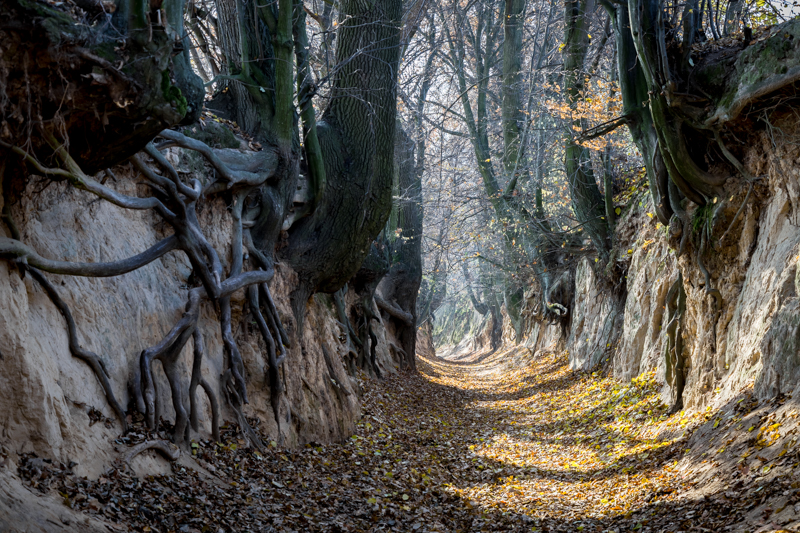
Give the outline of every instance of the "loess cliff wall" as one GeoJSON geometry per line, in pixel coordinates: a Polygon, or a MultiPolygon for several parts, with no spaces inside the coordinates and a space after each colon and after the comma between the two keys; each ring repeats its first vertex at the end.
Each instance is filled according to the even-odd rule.
{"type": "Polygon", "coordinates": [[[616,227],[617,262],[625,272],[624,287],[614,290],[600,282],[592,263],[584,258],[574,271],[575,294],[568,324],[550,324],[530,321],[524,345],[534,351],[567,351],[572,368],[588,371],[601,365],[625,381],[654,370],[663,383],[663,402],[673,404],[677,392],[669,381],[665,354],[670,314],[668,296],[680,274],[686,297],[685,309],[678,332],[682,341],[686,381],[683,397],[684,408],[689,412],[721,408],[747,390],[764,400],[783,394],[800,395],[800,233],[800,145],[792,140],[797,136],[796,120],[790,117],[753,136],[755,141],[743,149],[742,163],[753,178],[752,182],[736,180],[708,213],[693,212],[693,225],[701,226],[704,217],[709,217],[713,231],[713,243],[698,261],[698,234],[690,237],[685,253],[678,259],[675,251],[681,238],[655,222],[649,195],[643,193],[631,199],[616,227]],[[722,295],[719,307],[712,293],[714,288],[722,295]],[[710,274],[708,286],[703,268],[710,274]]]}
{"type": "MultiPolygon", "coordinates": [[[[20,485],[16,472],[22,456],[31,453],[52,462],[71,464],[76,474],[97,477],[125,451],[118,441],[122,429],[90,367],[70,354],[65,320],[37,282],[7,261],[0,261],[0,463],[0,529],[32,520],[31,509],[36,509],[31,531],[69,530],[71,517],[64,505],[55,505],[54,515],[67,518],[48,522],[43,500],[28,509],[30,493],[20,485]]],[[[243,411],[270,438],[289,446],[340,441],[352,435],[360,412],[360,386],[347,370],[348,344],[331,295],[317,294],[308,302],[302,339],[298,334],[289,299],[297,278],[288,266],[278,263],[270,287],[279,315],[292,343],[281,373],[286,389],[277,420],[273,413],[267,376],[268,364],[261,336],[242,314],[243,291],[233,295],[233,331],[245,363],[249,397],[243,411]]],[[[130,382],[142,351],[158,343],[183,314],[192,267],[182,253],[173,252],[140,269],[114,278],[83,278],[46,274],[74,315],[81,346],[100,355],[111,378],[112,389],[124,408],[132,407],[130,382]]],[[[21,240],[45,257],[67,261],[96,262],[117,260],[137,254],[167,236],[165,227],[152,214],[122,209],[61,183],[47,183],[32,176],[20,200],[8,206],[21,234],[21,240]]],[[[219,322],[210,303],[204,303],[199,326],[204,330],[205,350],[203,373],[220,402],[222,423],[236,420],[236,414],[226,405],[221,379],[224,361],[219,322]]],[[[232,216],[221,199],[198,214],[206,235],[229,265],[232,216]]],[[[396,339],[378,323],[377,363],[383,374],[396,371],[396,339]]],[[[154,367],[162,419],[168,425],[175,421],[170,389],[160,364],[154,367]]],[[[115,167],[116,182],[108,183],[119,191],[134,194],[140,186],[130,165],[115,167]]],[[[152,454],[137,456],[132,466],[141,475],[168,470],[167,462],[152,454]]],[[[197,392],[203,406],[199,432],[192,431],[191,440],[211,439],[211,412],[207,396],[197,392]]],[[[191,372],[192,340],[180,356],[185,394],[191,372]]],[[[358,331],[354,294],[347,294],[348,316],[358,331]]],[[[6,226],[0,223],[0,238],[10,236],[6,226]]]]}

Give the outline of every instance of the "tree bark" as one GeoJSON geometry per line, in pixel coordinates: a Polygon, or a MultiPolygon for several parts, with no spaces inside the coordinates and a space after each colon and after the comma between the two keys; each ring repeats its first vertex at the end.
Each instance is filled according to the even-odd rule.
{"type": "Polygon", "coordinates": [[[337,70],[331,94],[331,101],[317,127],[326,173],[325,189],[313,214],[297,222],[289,231],[289,244],[284,255],[299,275],[301,286],[292,297],[295,314],[305,307],[306,301],[313,292],[335,292],[354,275],[369,251],[369,244],[381,230],[390,212],[396,109],[396,80],[399,57],[400,26],[402,2],[397,0],[369,3],[347,0],[341,6],[337,51],[337,70]]]}
{"type": "MultiPolygon", "coordinates": [[[[568,130],[565,135],[565,167],[573,209],[577,218],[594,245],[602,262],[607,263],[611,247],[610,236],[607,221],[604,216],[604,199],[601,194],[594,175],[589,149],[578,142],[573,131],[568,130]]],[[[585,88],[585,79],[584,66],[589,47],[588,24],[595,7],[594,0],[566,0],[565,5],[564,71],[564,85],[568,105],[575,113],[585,88]]],[[[570,125],[579,131],[585,129],[585,120],[575,116],[570,125]]]]}

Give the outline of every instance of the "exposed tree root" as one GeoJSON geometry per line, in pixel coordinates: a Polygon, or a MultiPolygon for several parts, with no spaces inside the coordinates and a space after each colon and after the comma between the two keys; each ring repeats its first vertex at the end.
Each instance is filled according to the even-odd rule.
{"type": "Polygon", "coordinates": [[[107,400],[117,416],[121,424],[123,433],[127,432],[128,428],[125,413],[114,394],[105,364],[101,358],[96,354],[80,347],[77,337],[77,329],[73,318],[68,306],[60,297],[52,284],[35,268],[27,267],[27,270],[46,292],[55,306],[59,309],[67,324],[70,351],[72,355],[88,364],[100,382],[107,400]]]}
{"type": "Polygon", "coordinates": [[[174,437],[177,444],[183,443],[188,420],[188,416],[182,400],[183,396],[180,376],[178,366],[178,359],[185,344],[194,333],[199,315],[199,307],[200,299],[199,290],[194,289],[190,291],[186,310],[182,317],[159,344],[143,351],[140,358],[141,385],[146,410],[145,417],[148,426],[153,430],[158,422],[156,415],[156,405],[157,399],[153,385],[155,381],[152,372],[152,364],[154,360],[160,360],[170,385],[176,417],[174,437]]]}
{"type": "Polygon", "coordinates": [[[362,295],[362,306],[363,320],[361,344],[363,348],[358,363],[361,368],[365,368],[370,374],[380,379],[381,373],[377,365],[376,355],[377,341],[377,337],[372,327],[372,320],[379,320],[379,316],[374,311],[372,307],[373,299],[372,294],[362,295]]]}
{"type": "Polygon", "coordinates": [[[358,310],[363,318],[360,330],[361,336],[360,341],[361,349],[357,361],[357,366],[363,369],[371,376],[381,379],[381,372],[377,365],[377,348],[378,340],[372,325],[373,320],[381,323],[380,313],[375,313],[375,297],[377,286],[390,269],[389,248],[383,237],[379,236],[378,240],[372,243],[369,253],[357,273],[352,279],[353,287],[359,299],[358,310]]]}
{"type": "MultiPolygon", "coordinates": [[[[166,172],[163,176],[155,172],[137,155],[129,159],[154,192],[153,196],[142,198],[122,194],[87,176],[49,130],[42,130],[42,134],[61,161],[62,168],[47,168],[19,147],[2,145],[18,155],[45,175],[68,180],[76,187],[124,208],[156,211],[176,233],[137,256],[111,263],[72,263],[45,259],[18,240],[18,232],[11,231],[15,239],[0,239],[0,257],[10,257],[22,265],[26,264],[59,274],[89,276],[115,276],[139,268],[178,248],[186,254],[201,285],[189,290],[185,312],[181,318],[158,344],[142,352],[132,385],[136,408],[143,412],[148,426],[152,429],[157,427],[161,412],[152,366],[155,360],[160,360],[170,386],[173,405],[176,414],[174,440],[178,445],[188,439],[190,427],[197,430],[199,426],[196,390],[200,385],[208,396],[212,411],[212,430],[215,440],[219,438],[219,405],[211,387],[202,377],[203,338],[198,328],[200,304],[207,298],[216,304],[228,366],[225,391],[235,410],[248,401],[243,361],[231,328],[231,294],[240,289],[247,289],[252,310],[268,348],[270,365],[269,377],[276,420],[282,389],[278,371],[287,354],[288,337],[282,325],[267,284],[273,278],[272,258],[256,249],[242,219],[246,198],[251,191],[263,185],[276,170],[280,157],[267,149],[255,155],[229,150],[213,150],[205,144],[172,131],[165,131],[160,135],[168,141],[160,146],[176,145],[200,152],[216,171],[215,178],[202,185],[197,179],[186,185],[164,155],[151,142],[143,150],[166,172]],[[233,202],[232,264],[226,276],[218,253],[204,235],[196,213],[197,204],[208,196],[225,191],[231,191],[233,202]],[[182,350],[192,335],[194,339],[194,360],[189,391],[189,410],[184,405],[181,369],[178,364],[182,350]],[[243,271],[245,245],[262,270],[243,271]]],[[[71,352],[91,366],[100,380],[109,401],[126,429],[125,415],[113,395],[107,372],[100,358],[78,346],[74,322],[67,308],[41,273],[31,267],[31,272],[47,291],[68,322],[71,352]]]]}
{"type": "MultiPolygon", "coordinates": [[[[569,310],[566,306],[558,302],[569,302],[571,299],[571,286],[572,282],[570,278],[571,274],[570,270],[564,270],[556,279],[552,284],[543,286],[542,295],[542,319],[552,322],[562,321],[569,314],[569,310]]],[[[542,278],[544,282],[548,282],[551,278],[548,276],[542,278]]]]}
{"type": "Polygon", "coordinates": [[[714,132],[717,143],[724,156],[737,170],[748,184],[748,190],[742,203],[733,218],[729,226],[719,240],[720,244],[731,230],[746,206],[753,189],[753,184],[756,179],[746,169],[741,163],[726,147],[721,137],[719,130],[715,130],[714,132]]]}
{"type": "Polygon", "coordinates": [[[677,252],[677,257],[682,256],[686,248],[691,231],[691,221],[689,216],[686,212],[682,205],[681,193],[677,186],[670,179],[668,186],[669,201],[674,214],[670,221],[670,226],[675,225],[675,234],[680,237],[680,242],[677,252]]]}
{"type": "Polygon", "coordinates": [[[129,465],[136,456],[145,451],[152,449],[157,451],[162,454],[165,458],[171,461],[175,461],[179,458],[181,453],[180,448],[172,446],[168,441],[162,440],[155,440],[153,441],[145,441],[130,448],[122,457],[122,459],[125,464],[129,465]]]}
{"type": "Polygon", "coordinates": [[[386,301],[377,294],[375,294],[374,298],[378,307],[394,318],[400,320],[407,325],[412,326],[414,322],[412,314],[404,311],[398,307],[386,301]]]}
{"type": "Polygon", "coordinates": [[[363,347],[360,339],[354,330],[351,323],[346,310],[345,296],[348,290],[348,284],[346,284],[340,290],[335,292],[333,296],[339,319],[343,332],[341,340],[345,343],[347,352],[345,359],[347,369],[350,376],[356,377],[359,354],[359,349],[363,347]]]}
{"type": "Polygon", "coordinates": [[[685,362],[683,354],[683,318],[686,306],[686,296],[683,286],[682,274],[679,274],[677,279],[669,289],[666,300],[668,324],[666,330],[665,357],[665,375],[666,381],[672,388],[675,393],[675,402],[669,411],[673,413],[683,410],[683,400],[682,396],[685,385],[685,362]]]}
{"type": "MultiPolygon", "coordinates": [[[[254,447],[263,453],[265,448],[257,433],[249,424],[242,410],[242,402],[239,396],[234,383],[233,378],[229,369],[223,375],[222,383],[227,403],[232,407],[237,416],[237,421],[243,436],[247,444],[254,447]]],[[[275,420],[278,425],[279,441],[283,441],[280,432],[280,425],[278,419],[275,420]]]]}
{"type": "Polygon", "coordinates": [[[748,182],[748,190],[742,203],[733,218],[729,226],[720,238],[718,242],[722,243],[727,235],[732,229],[741,214],[746,206],[750,196],[753,190],[753,184],[748,182]]]}
{"type": "Polygon", "coordinates": [[[0,238],[0,257],[9,258],[14,258],[17,262],[31,266],[43,271],[56,274],[89,277],[111,277],[127,273],[142,267],[152,262],[178,247],[178,238],[173,235],[161,241],[141,254],[120,261],[105,263],[77,263],[51,260],[41,257],[38,253],[21,242],[14,239],[0,238]]]}
{"type": "MultiPolygon", "coordinates": [[[[256,286],[249,286],[247,294],[250,310],[262,335],[266,343],[268,360],[267,379],[270,389],[271,403],[276,423],[279,419],[279,413],[280,403],[283,391],[283,385],[280,378],[280,368],[286,357],[286,351],[282,346],[278,347],[272,333],[262,313],[259,297],[259,288],[256,286]],[[280,354],[277,352],[280,348],[280,354]]],[[[274,326],[275,319],[272,316],[272,312],[268,310],[267,315],[274,326]]]]}
{"type": "Polygon", "coordinates": [[[345,296],[348,291],[348,284],[345,284],[340,290],[335,292],[333,296],[336,305],[340,323],[342,324],[351,340],[356,343],[360,348],[361,342],[353,328],[347,315],[346,309],[345,296]]]}
{"type": "Polygon", "coordinates": [[[568,313],[568,309],[564,306],[558,303],[546,302],[546,306],[549,311],[553,313],[560,318],[560,317],[564,317],[568,313]]]}
{"type": "Polygon", "coordinates": [[[717,289],[712,287],[710,274],[704,265],[702,257],[707,247],[707,242],[706,233],[704,230],[701,236],[701,243],[698,250],[697,259],[698,266],[704,276],[705,282],[705,290],[706,294],[713,297],[715,302],[714,309],[715,317],[720,312],[723,301],[720,291],[717,289]]]}
{"type": "MultiPolygon", "coordinates": [[[[196,327],[193,333],[194,353],[193,365],[190,385],[189,389],[190,411],[190,421],[191,427],[195,432],[199,432],[199,408],[197,400],[196,391],[198,385],[202,387],[206,394],[211,405],[212,417],[212,431],[213,437],[216,442],[220,441],[219,420],[219,407],[217,399],[210,385],[202,376],[202,360],[204,353],[204,345],[202,335],[196,327]]],[[[186,437],[188,441],[188,430],[186,437]]]]}
{"type": "Polygon", "coordinates": [[[352,393],[336,380],[334,376],[336,375],[332,359],[328,350],[324,343],[321,346],[324,358],[329,375],[329,378],[342,404],[344,404],[346,397],[351,395],[352,393]]]}

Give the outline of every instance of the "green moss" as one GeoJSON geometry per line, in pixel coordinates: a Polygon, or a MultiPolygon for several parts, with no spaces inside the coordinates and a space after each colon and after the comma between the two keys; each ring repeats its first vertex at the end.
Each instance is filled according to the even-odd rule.
{"type": "Polygon", "coordinates": [[[171,84],[170,75],[168,70],[162,71],[161,90],[166,101],[174,105],[181,116],[185,116],[188,110],[188,103],[186,99],[182,94],[181,89],[171,84]]]}
{"type": "Polygon", "coordinates": [[[706,225],[711,223],[714,211],[714,205],[708,202],[707,204],[696,209],[693,214],[692,219],[692,228],[694,233],[699,233],[706,225]]]}
{"type": "Polygon", "coordinates": [[[185,128],[183,132],[186,136],[196,139],[205,143],[214,148],[239,148],[240,142],[230,130],[225,125],[212,121],[207,121],[203,130],[197,125],[185,128]]]}
{"type": "Polygon", "coordinates": [[[92,52],[98,56],[111,62],[115,62],[119,59],[114,49],[116,43],[112,42],[106,42],[98,45],[92,48],[92,52]]]}
{"type": "Polygon", "coordinates": [[[69,14],[40,2],[28,0],[17,0],[17,4],[23,9],[32,13],[34,16],[43,18],[42,25],[46,30],[51,41],[55,43],[59,43],[64,35],[69,35],[76,36],[80,34],[82,28],[69,14]]]}
{"type": "Polygon", "coordinates": [[[327,308],[328,311],[332,313],[334,317],[339,317],[336,314],[337,311],[335,305],[332,295],[322,293],[318,293],[313,296],[316,302],[327,308]]]}

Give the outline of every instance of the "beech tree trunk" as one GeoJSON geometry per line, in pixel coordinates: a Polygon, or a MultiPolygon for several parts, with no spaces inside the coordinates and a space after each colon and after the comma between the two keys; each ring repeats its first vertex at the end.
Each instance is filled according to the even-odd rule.
{"type": "Polygon", "coordinates": [[[293,296],[295,312],[304,307],[309,296],[315,292],[335,292],[355,274],[369,251],[369,244],[384,226],[391,210],[391,190],[394,160],[397,67],[399,62],[400,24],[402,13],[402,0],[367,2],[348,0],[341,3],[336,55],[339,66],[334,81],[330,103],[317,127],[326,173],[325,190],[319,192],[319,202],[314,213],[296,223],[289,231],[289,243],[284,256],[300,276],[300,287],[293,296]]]}

